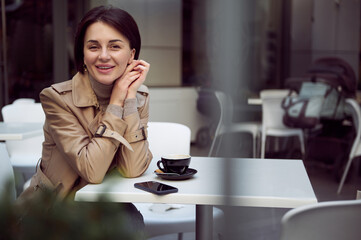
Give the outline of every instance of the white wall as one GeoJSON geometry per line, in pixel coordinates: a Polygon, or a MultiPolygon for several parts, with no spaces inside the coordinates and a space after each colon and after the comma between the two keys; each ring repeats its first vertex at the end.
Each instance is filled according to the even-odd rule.
{"type": "Polygon", "coordinates": [[[360,0],[335,1],[325,0],[314,1],[314,19],[312,31],[312,40],[313,60],[314,60],[320,57],[331,55],[342,58],[351,64],[354,69],[357,77],[358,76],[360,44],[360,0]]]}
{"type": "Polygon", "coordinates": [[[357,77],[359,72],[360,32],[360,0],[347,0],[343,1],[329,0],[292,0],[291,57],[291,68],[290,70],[291,76],[296,76],[304,73],[313,61],[321,57],[330,56],[340,57],[350,63],[353,68],[357,77]]]}
{"type": "Polygon", "coordinates": [[[306,72],[312,61],[312,34],[313,0],[293,0],[291,7],[291,30],[290,28],[291,35],[291,39],[290,68],[290,72],[291,76],[298,76],[302,75],[306,72]]]}

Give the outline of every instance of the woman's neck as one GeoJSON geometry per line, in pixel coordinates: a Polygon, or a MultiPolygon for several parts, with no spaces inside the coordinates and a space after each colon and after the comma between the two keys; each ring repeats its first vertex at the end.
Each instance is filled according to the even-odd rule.
{"type": "Polygon", "coordinates": [[[106,85],[101,83],[96,80],[89,74],[88,74],[92,88],[97,97],[98,101],[101,106],[108,105],[113,86],[113,84],[109,85],[106,85]]]}

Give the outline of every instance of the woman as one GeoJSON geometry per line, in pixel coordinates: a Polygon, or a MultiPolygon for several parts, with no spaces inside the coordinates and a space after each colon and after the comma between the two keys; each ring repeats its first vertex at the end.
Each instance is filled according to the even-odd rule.
{"type": "Polygon", "coordinates": [[[149,99],[147,87],[143,85],[150,67],[148,63],[142,60],[138,60],[141,42],[137,25],[133,18],[126,12],[117,8],[101,6],[90,10],[79,23],[75,39],[74,51],[77,73],[71,80],[55,84],[40,93],[40,98],[46,117],[44,128],[45,140],[43,144],[42,157],[36,173],[32,178],[30,186],[20,197],[28,196],[44,188],[48,188],[56,190],[61,198],[73,198],[75,192],[89,183],[100,183],[109,169],[116,167],[124,177],[136,177],[144,173],[152,159],[152,155],[148,148],[147,135],[147,127],[149,112],[149,99]]]}

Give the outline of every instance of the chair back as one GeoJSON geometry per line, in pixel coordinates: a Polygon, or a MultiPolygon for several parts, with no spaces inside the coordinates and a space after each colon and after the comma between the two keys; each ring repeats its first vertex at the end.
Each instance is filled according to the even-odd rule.
{"type": "Polygon", "coordinates": [[[301,151],[304,156],[305,153],[305,146],[304,141],[303,130],[299,128],[290,128],[286,126],[283,122],[283,117],[285,112],[281,105],[284,98],[289,94],[289,90],[285,89],[268,89],[260,91],[260,95],[262,102],[262,129],[261,152],[261,158],[265,157],[266,140],[266,136],[274,136],[278,137],[293,136],[298,136],[300,143],[301,151]]]}
{"type": "Polygon", "coordinates": [[[166,154],[190,154],[191,132],[190,128],[182,124],[177,123],[165,122],[148,122],[148,136],[149,148],[153,155],[159,157],[166,154]]]}
{"type": "Polygon", "coordinates": [[[0,199],[4,197],[4,194],[11,194],[8,196],[13,202],[16,198],[15,181],[15,179],[13,169],[10,160],[5,144],[6,143],[0,143],[0,199]],[[10,185],[10,192],[5,192],[5,191],[8,186],[9,183],[10,185]]]}
{"type": "Polygon", "coordinates": [[[361,200],[346,200],[342,201],[331,201],[308,205],[296,208],[289,211],[283,216],[281,223],[281,240],[302,240],[306,239],[311,240],[337,240],[341,239],[345,240],[360,239],[361,235],[361,230],[360,226],[361,218],[361,200]]]}
{"type": "Polygon", "coordinates": [[[13,104],[24,104],[28,103],[31,104],[35,103],[35,99],[29,98],[20,98],[15,100],[14,100],[13,104]]]}
{"type": "MultiPolygon", "coordinates": [[[[36,103],[27,98],[27,100],[23,99],[24,100],[15,101],[11,104],[4,106],[1,110],[4,122],[13,123],[22,123],[26,122],[31,123],[45,123],[45,115],[43,111],[42,107],[40,103],[36,103]]],[[[15,161],[26,158],[27,159],[37,157],[33,161],[36,163],[41,156],[42,148],[42,143],[44,140],[44,135],[29,138],[22,140],[16,140],[6,141],[6,146],[12,162],[14,162],[16,158],[20,158],[15,161]]]]}
{"type": "Polygon", "coordinates": [[[263,130],[267,130],[268,128],[279,129],[284,129],[289,128],[283,124],[284,109],[281,106],[282,101],[284,97],[286,97],[289,92],[289,90],[285,89],[269,89],[267,90],[263,90],[260,92],[260,96],[262,101],[262,126],[263,130]]]}
{"type": "Polygon", "coordinates": [[[17,100],[12,104],[10,104],[3,107],[1,111],[3,116],[4,122],[28,122],[39,123],[39,122],[43,123],[45,120],[45,115],[42,108],[41,104],[24,100],[25,101],[21,100],[17,101],[17,100]]]}

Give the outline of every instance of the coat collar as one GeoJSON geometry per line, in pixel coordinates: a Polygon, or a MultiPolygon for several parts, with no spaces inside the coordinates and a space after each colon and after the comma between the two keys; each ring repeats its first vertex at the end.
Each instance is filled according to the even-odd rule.
{"type": "Polygon", "coordinates": [[[97,98],[91,86],[88,75],[87,73],[83,74],[82,74],[78,72],[73,78],[72,81],[72,95],[75,106],[80,107],[85,107],[94,106],[98,107],[99,105],[97,98]]]}

